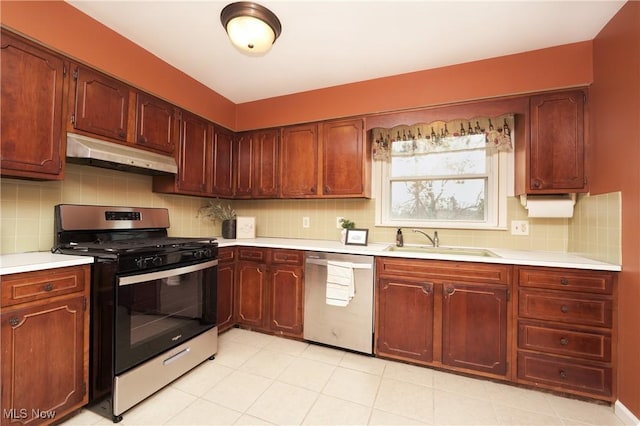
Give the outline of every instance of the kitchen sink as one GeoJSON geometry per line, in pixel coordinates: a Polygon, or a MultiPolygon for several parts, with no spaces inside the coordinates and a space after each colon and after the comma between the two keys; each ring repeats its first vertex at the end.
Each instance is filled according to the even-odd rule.
{"type": "Polygon", "coordinates": [[[405,246],[401,247],[395,246],[390,246],[385,249],[385,251],[398,252],[434,254],[455,255],[489,257],[500,257],[489,250],[480,248],[445,247],[415,246],[405,246]]]}

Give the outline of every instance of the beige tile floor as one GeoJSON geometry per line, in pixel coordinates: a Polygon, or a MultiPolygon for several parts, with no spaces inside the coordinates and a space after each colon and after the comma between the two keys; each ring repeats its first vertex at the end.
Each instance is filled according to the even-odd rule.
{"type": "MultiPolygon", "coordinates": [[[[219,350],[215,360],[205,362],[189,373],[125,413],[121,425],[256,425],[268,424],[293,425],[508,425],[622,425],[610,407],[432,370],[240,329],[232,329],[220,336],[219,350]]],[[[79,414],[67,420],[63,425],[111,424],[111,421],[83,409],[79,414]]]]}

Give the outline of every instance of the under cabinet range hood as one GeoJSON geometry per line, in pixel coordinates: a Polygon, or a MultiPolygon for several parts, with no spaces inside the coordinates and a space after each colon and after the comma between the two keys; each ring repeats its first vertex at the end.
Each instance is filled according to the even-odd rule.
{"type": "Polygon", "coordinates": [[[67,133],[67,150],[66,155],[69,162],[84,164],[100,167],[143,174],[157,175],[162,174],[177,174],[177,163],[173,157],[154,153],[126,146],[72,133],[67,133]]]}

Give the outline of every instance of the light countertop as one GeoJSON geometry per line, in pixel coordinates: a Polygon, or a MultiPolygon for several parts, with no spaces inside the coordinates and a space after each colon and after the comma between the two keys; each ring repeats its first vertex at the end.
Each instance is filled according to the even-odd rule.
{"type": "MultiPolygon", "coordinates": [[[[572,253],[518,250],[491,248],[487,248],[497,256],[491,257],[457,254],[448,254],[399,251],[386,251],[392,244],[372,243],[365,246],[345,245],[338,241],[282,238],[263,238],[230,240],[218,238],[219,247],[247,246],[271,248],[278,248],[311,251],[319,251],[376,256],[412,258],[417,259],[446,260],[488,263],[571,268],[593,270],[620,271],[622,266],[592,259],[572,253]]],[[[47,252],[29,252],[23,253],[0,255],[0,275],[34,271],[93,263],[93,256],[77,256],[58,254],[47,252]]]]}
{"type": "Polygon", "coordinates": [[[51,252],[26,252],[28,253],[5,254],[0,256],[0,275],[6,275],[16,273],[29,272],[41,270],[81,265],[93,263],[93,257],[89,256],[77,256],[49,253],[51,252]]]}
{"type": "Polygon", "coordinates": [[[508,264],[528,266],[541,266],[613,271],[620,271],[622,266],[592,259],[572,253],[486,248],[497,256],[491,257],[455,254],[428,253],[400,251],[386,251],[393,244],[371,243],[366,246],[345,245],[338,241],[278,238],[237,239],[233,240],[218,238],[219,247],[246,246],[332,252],[340,253],[357,254],[377,256],[440,260],[467,261],[486,263],[508,264]]]}

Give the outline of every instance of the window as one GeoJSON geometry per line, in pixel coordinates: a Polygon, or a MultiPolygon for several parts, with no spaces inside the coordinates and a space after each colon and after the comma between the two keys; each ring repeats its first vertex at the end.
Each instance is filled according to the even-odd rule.
{"type": "MultiPolygon", "coordinates": [[[[383,226],[480,229],[505,229],[506,223],[507,171],[510,166],[512,154],[494,149],[492,144],[487,144],[487,133],[484,128],[474,132],[470,125],[468,134],[461,125],[461,132],[450,136],[445,122],[438,135],[431,125],[427,126],[429,137],[422,137],[424,133],[420,127],[413,130],[403,125],[401,130],[393,129],[394,135],[385,160],[377,168],[380,177],[376,207],[376,223],[383,226]]],[[[510,140],[510,129],[507,124],[508,135],[510,140]]]]}

